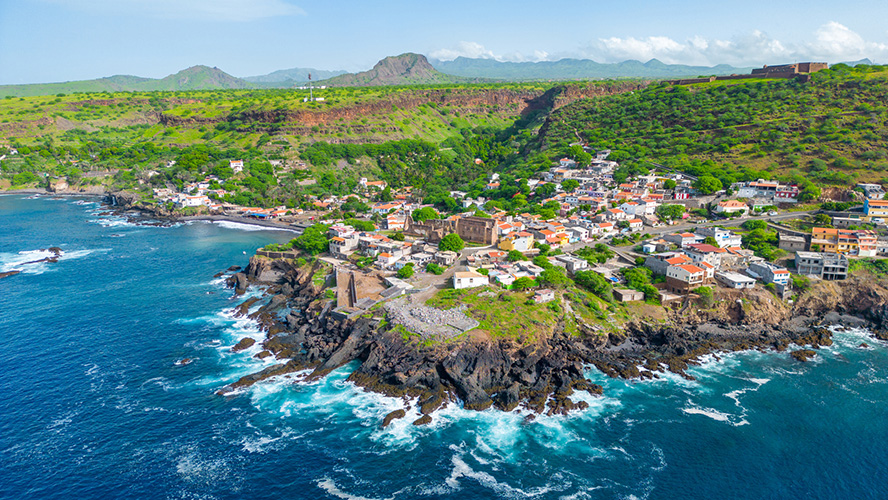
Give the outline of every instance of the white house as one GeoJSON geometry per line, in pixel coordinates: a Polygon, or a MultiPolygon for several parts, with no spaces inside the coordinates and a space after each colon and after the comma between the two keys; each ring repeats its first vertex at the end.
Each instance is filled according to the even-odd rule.
{"type": "Polygon", "coordinates": [[[726,200],[718,203],[716,209],[716,213],[726,213],[730,214],[735,213],[746,213],[749,209],[748,205],[744,203],[737,200],[726,200]]]}
{"type": "Polygon", "coordinates": [[[234,174],[242,172],[244,168],[244,164],[243,160],[230,160],[229,163],[229,167],[233,170],[234,174]]]}
{"type": "Polygon", "coordinates": [[[474,271],[470,270],[468,271],[459,271],[454,273],[453,280],[455,289],[459,289],[472,288],[489,284],[489,280],[488,277],[474,271]]]}

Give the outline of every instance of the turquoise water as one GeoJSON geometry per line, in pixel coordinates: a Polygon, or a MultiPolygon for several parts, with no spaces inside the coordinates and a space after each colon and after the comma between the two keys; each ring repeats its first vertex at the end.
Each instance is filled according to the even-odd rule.
{"type": "Polygon", "coordinates": [[[36,257],[40,248],[59,246],[66,252],[59,262],[24,266],[25,273],[0,280],[0,498],[154,499],[317,498],[506,498],[575,499],[646,498],[888,498],[888,349],[859,331],[845,332],[813,362],[801,365],[782,353],[735,353],[693,369],[696,383],[671,376],[648,382],[615,381],[590,373],[605,389],[605,398],[586,397],[591,409],[568,417],[543,417],[525,425],[523,413],[467,412],[454,405],[438,413],[430,427],[414,428],[407,418],[382,431],[381,417],[404,403],[361,391],[345,382],[349,366],[314,384],[300,384],[297,377],[270,381],[231,397],[216,396],[214,390],[269,363],[252,358],[258,347],[236,354],[229,350],[243,336],[262,337],[249,321],[231,318],[230,309],[239,302],[214,274],[232,265],[244,265],[257,246],[292,238],[290,233],[197,223],[167,227],[141,226],[100,214],[100,206],[88,200],[0,196],[0,273],[36,257]],[[182,358],[196,358],[190,365],[175,366],[182,358]]]}

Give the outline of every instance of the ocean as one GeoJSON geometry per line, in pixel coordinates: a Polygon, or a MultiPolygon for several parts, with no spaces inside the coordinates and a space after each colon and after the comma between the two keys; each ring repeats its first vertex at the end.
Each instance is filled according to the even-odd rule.
{"type": "Polygon", "coordinates": [[[604,387],[604,397],[581,396],[591,407],[567,417],[541,417],[527,424],[523,413],[471,412],[453,404],[437,413],[431,426],[414,428],[409,417],[381,430],[382,417],[405,403],[362,391],[344,380],[354,366],[347,366],[312,384],[299,383],[297,376],[269,381],[229,397],[215,395],[215,390],[274,361],[254,359],[258,345],[237,354],[229,349],[242,337],[262,338],[252,321],[233,317],[232,310],[240,302],[215,274],[233,265],[243,266],[258,246],[292,239],[292,233],[231,224],[196,222],[167,227],[135,224],[105,212],[95,199],[0,196],[0,272],[21,268],[23,272],[0,281],[0,499],[449,499],[502,498],[577,499],[888,498],[888,348],[860,330],[837,330],[836,343],[807,364],[794,361],[785,353],[746,352],[708,358],[690,370],[696,382],[671,375],[645,382],[613,380],[590,368],[589,377],[604,387]],[[53,245],[65,251],[58,263],[21,264],[47,255],[39,251],[53,245]]]}

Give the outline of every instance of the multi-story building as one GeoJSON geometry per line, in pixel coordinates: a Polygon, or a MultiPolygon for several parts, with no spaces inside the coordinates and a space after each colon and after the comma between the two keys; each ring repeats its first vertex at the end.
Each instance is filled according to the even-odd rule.
{"type": "Polygon", "coordinates": [[[702,243],[706,237],[695,234],[685,232],[687,233],[676,233],[668,234],[663,237],[664,240],[681,248],[687,247],[689,245],[702,243]]]}
{"type": "Polygon", "coordinates": [[[844,254],[815,252],[796,252],[795,264],[798,273],[802,275],[813,275],[825,280],[842,280],[847,278],[848,266],[848,261],[844,254]]]}
{"type": "Polygon", "coordinates": [[[712,282],[713,270],[691,264],[682,264],[668,267],[666,274],[666,286],[668,291],[675,293],[686,293],[694,289],[712,282]]]}
{"type": "Polygon", "coordinates": [[[501,239],[498,245],[498,248],[505,251],[515,250],[521,252],[526,252],[533,248],[534,242],[533,234],[523,231],[511,234],[501,239]]]}
{"type": "Polygon", "coordinates": [[[763,283],[768,284],[772,283],[784,286],[788,285],[790,278],[790,272],[784,268],[768,262],[763,261],[751,263],[748,267],[747,273],[757,278],[761,279],[763,283]]]}
{"type": "Polygon", "coordinates": [[[718,269],[721,265],[722,255],[727,254],[728,250],[707,244],[692,244],[685,247],[685,252],[691,259],[694,264],[699,265],[704,262],[709,264],[718,269]]]}
{"type": "Polygon", "coordinates": [[[664,253],[652,255],[646,257],[644,266],[652,271],[656,275],[667,275],[667,269],[671,266],[686,264],[690,264],[692,261],[688,256],[682,253],[672,252],[664,253]]]}
{"type": "Polygon", "coordinates": [[[888,217],[888,200],[876,200],[867,198],[864,202],[864,214],[869,217],[874,217],[879,218],[888,217]]]}
{"type": "Polygon", "coordinates": [[[570,255],[562,255],[555,256],[555,264],[561,264],[568,271],[572,274],[578,271],[588,269],[589,265],[587,261],[570,255]]]}
{"type": "Polygon", "coordinates": [[[704,238],[711,237],[716,241],[716,245],[721,248],[736,247],[741,245],[741,237],[731,231],[716,227],[700,227],[695,232],[696,236],[704,238]]]}
{"type": "Polygon", "coordinates": [[[816,227],[812,229],[811,249],[828,253],[837,253],[869,257],[877,255],[877,238],[874,232],[866,230],[856,230],[816,227]]]}

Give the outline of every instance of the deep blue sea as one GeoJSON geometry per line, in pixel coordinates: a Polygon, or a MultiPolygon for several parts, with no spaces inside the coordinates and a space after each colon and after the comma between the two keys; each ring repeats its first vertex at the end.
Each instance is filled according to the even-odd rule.
{"type": "Polygon", "coordinates": [[[214,274],[233,265],[245,265],[257,246],[292,238],[291,233],[206,223],[158,227],[135,225],[103,212],[94,199],[0,196],[0,271],[24,268],[24,273],[0,280],[0,499],[388,499],[435,498],[643,499],[888,498],[888,348],[857,330],[837,334],[836,344],[807,365],[795,362],[785,353],[744,353],[727,355],[690,371],[699,379],[693,383],[671,375],[649,383],[610,380],[593,370],[589,377],[605,387],[605,397],[586,397],[591,409],[568,417],[543,417],[525,425],[523,413],[467,412],[454,405],[436,414],[432,426],[416,428],[405,418],[382,431],[381,418],[403,402],[363,392],[346,382],[349,366],[310,386],[286,379],[267,382],[233,397],[216,396],[213,391],[269,363],[252,358],[259,346],[234,355],[229,348],[245,336],[262,337],[249,320],[233,319],[229,311],[239,302],[214,274]],[[60,262],[21,266],[51,245],[63,248],[60,262]],[[182,367],[175,363],[185,357],[197,360],[182,367]]]}

